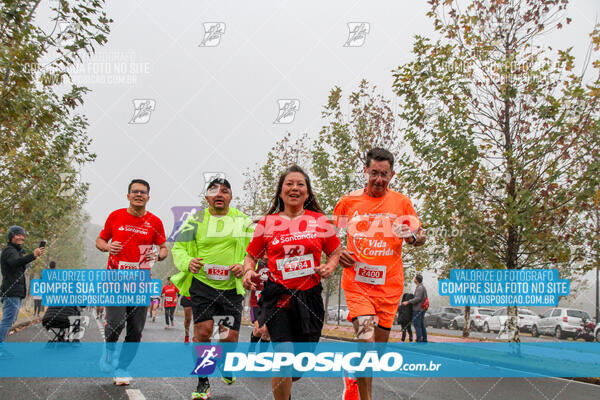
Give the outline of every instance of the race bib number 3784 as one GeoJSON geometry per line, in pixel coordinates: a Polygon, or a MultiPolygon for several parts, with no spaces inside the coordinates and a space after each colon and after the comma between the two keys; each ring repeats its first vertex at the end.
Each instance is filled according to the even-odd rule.
{"type": "Polygon", "coordinates": [[[305,276],[311,275],[315,273],[314,266],[314,261],[312,253],[307,255],[293,257],[282,259],[277,260],[277,266],[279,270],[281,270],[283,279],[285,280],[305,276]]]}

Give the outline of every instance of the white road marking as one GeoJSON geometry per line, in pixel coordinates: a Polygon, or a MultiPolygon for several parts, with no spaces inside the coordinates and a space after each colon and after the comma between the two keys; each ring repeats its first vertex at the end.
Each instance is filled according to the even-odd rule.
{"type": "Polygon", "coordinates": [[[126,389],[126,393],[129,399],[132,400],[147,400],[139,389],[126,389]]]}

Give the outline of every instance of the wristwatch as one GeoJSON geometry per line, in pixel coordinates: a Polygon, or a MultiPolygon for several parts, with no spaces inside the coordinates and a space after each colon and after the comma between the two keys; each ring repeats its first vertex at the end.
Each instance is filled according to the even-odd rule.
{"type": "Polygon", "coordinates": [[[410,244],[415,244],[417,240],[416,235],[415,237],[414,233],[411,233],[412,239],[413,237],[413,242],[409,243],[410,244]]]}

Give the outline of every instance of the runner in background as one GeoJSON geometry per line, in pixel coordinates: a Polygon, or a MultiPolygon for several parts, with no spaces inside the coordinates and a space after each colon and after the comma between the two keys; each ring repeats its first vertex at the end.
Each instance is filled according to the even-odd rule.
{"type": "Polygon", "coordinates": [[[184,343],[190,343],[189,332],[192,319],[192,305],[191,298],[186,296],[181,296],[180,300],[180,304],[184,310],[184,328],[185,334],[184,339],[184,343]]]}
{"type": "MultiPolygon", "coordinates": [[[[96,240],[96,246],[100,251],[109,252],[107,269],[145,269],[150,270],[156,260],[161,261],[167,257],[168,249],[165,244],[166,239],[162,222],[159,218],[145,209],[150,198],[149,194],[150,188],[148,182],[140,179],[133,179],[128,187],[127,199],[130,207],[117,210],[111,213],[107,219],[103,229],[96,240]],[[154,251],[154,244],[159,246],[158,252],[154,251]]],[[[116,361],[114,358],[115,344],[124,328],[126,329],[125,342],[140,343],[146,319],[147,306],[111,306],[106,308],[106,325],[105,330],[106,350],[102,357],[100,365],[101,369],[107,371],[114,370],[116,361]]],[[[121,351],[115,372],[114,385],[130,385],[130,379],[127,369],[137,351],[137,346],[128,346],[126,351],[121,351]]]]}
{"type": "Polygon", "coordinates": [[[151,299],[151,303],[149,307],[149,313],[152,319],[152,323],[156,321],[156,317],[160,304],[161,300],[161,296],[152,296],[151,299]]]}
{"type": "Polygon", "coordinates": [[[169,329],[169,325],[174,328],[174,314],[177,304],[177,298],[179,291],[175,285],[171,282],[170,277],[167,277],[167,285],[163,286],[161,293],[161,297],[163,298],[163,302],[165,317],[166,324],[165,329],[169,329]]]}
{"type": "MultiPolygon", "coordinates": [[[[182,272],[170,278],[182,295],[191,297],[194,326],[194,342],[210,342],[215,318],[219,320],[220,342],[237,342],[241,323],[243,298],[245,293],[241,281],[243,270],[242,264],[252,232],[252,220],[236,208],[229,206],[232,196],[230,183],[226,179],[216,178],[208,184],[205,197],[210,208],[201,210],[187,220],[184,224],[172,249],[175,265],[182,272]]],[[[206,399],[210,397],[210,386],[208,377],[199,376],[196,390],[192,394],[192,399],[206,399]]],[[[222,380],[227,384],[233,384],[236,378],[232,376],[223,376],[222,380]]]]}
{"type": "Polygon", "coordinates": [[[104,307],[102,306],[97,306],[95,307],[96,319],[102,319],[104,316],[104,307]]]}
{"type": "MultiPolygon", "coordinates": [[[[299,166],[290,166],[280,177],[272,205],[267,214],[258,222],[244,264],[244,287],[253,291],[258,289],[257,282],[260,278],[255,270],[257,261],[266,256],[268,260],[269,276],[265,283],[258,302],[261,308],[260,323],[266,323],[272,342],[318,342],[323,328],[325,313],[323,304],[321,279],[329,278],[337,266],[341,249],[339,240],[331,223],[323,213],[313,193],[308,175],[299,166]],[[329,256],[325,264],[321,264],[321,256],[324,251],[329,256]]],[[[272,377],[271,382],[274,400],[288,400],[291,395],[293,377],[272,377]]]]}
{"type": "Polygon", "coordinates": [[[258,305],[258,301],[260,297],[260,294],[264,286],[264,282],[268,280],[269,269],[268,268],[268,259],[265,257],[258,261],[258,265],[256,270],[258,277],[254,282],[257,286],[256,290],[252,290],[250,294],[249,301],[250,318],[253,325],[253,329],[250,336],[250,342],[257,342],[261,341],[266,342],[270,341],[268,330],[265,325],[259,323],[260,312],[260,308],[258,305]]]}
{"type": "MultiPolygon", "coordinates": [[[[394,175],[394,157],[389,151],[379,148],[374,148],[367,153],[364,171],[367,178],[367,186],[342,197],[334,209],[334,222],[340,230],[346,229],[347,247],[341,253],[340,262],[344,268],[342,282],[349,311],[348,319],[353,322],[357,340],[365,342],[387,342],[403,290],[404,274],[401,254],[403,242],[416,246],[424,245],[426,238],[425,233],[409,198],[402,194],[389,189],[388,185],[394,175]]],[[[372,377],[357,378],[361,400],[371,400],[372,377]]],[[[346,387],[352,387],[354,382],[346,382],[346,387]]]]}

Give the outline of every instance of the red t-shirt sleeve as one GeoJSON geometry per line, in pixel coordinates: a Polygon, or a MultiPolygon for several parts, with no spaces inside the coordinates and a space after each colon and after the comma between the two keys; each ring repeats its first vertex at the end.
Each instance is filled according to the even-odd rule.
{"type": "Polygon", "coordinates": [[[153,224],[154,232],[153,243],[157,245],[161,245],[166,242],[166,240],[163,223],[162,222],[158,217],[155,217],[152,226],[153,224]]]}
{"type": "Polygon", "coordinates": [[[115,211],[108,216],[108,217],[102,230],[99,235],[99,237],[106,241],[109,241],[112,237],[112,228],[115,211]]]}
{"type": "Polygon", "coordinates": [[[330,229],[327,230],[327,235],[323,239],[323,250],[328,256],[332,253],[340,246],[341,242],[335,233],[332,222],[323,216],[324,223],[328,225],[330,229]]]}
{"type": "Polygon", "coordinates": [[[167,286],[163,287],[161,291],[161,295],[164,295],[167,287],[165,287],[167,286]]]}
{"type": "Polygon", "coordinates": [[[266,217],[263,217],[257,224],[253,234],[253,236],[247,248],[247,253],[251,256],[256,259],[262,258],[264,256],[266,249],[266,237],[265,239],[266,222],[265,221],[266,217]]]}

